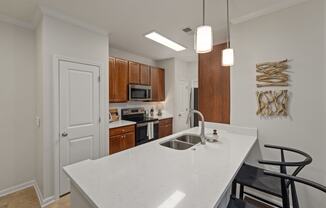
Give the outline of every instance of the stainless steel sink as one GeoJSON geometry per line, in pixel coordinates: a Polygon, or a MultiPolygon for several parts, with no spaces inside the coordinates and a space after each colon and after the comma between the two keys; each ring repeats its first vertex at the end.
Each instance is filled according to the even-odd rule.
{"type": "Polygon", "coordinates": [[[184,150],[188,149],[194,145],[192,144],[183,142],[176,140],[170,140],[168,141],[167,141],[163,143],[161,143],[161,145],[166,147],[178,150],[184,150]]]}
{"type": "Polygon", "coordinates": [[[184,135],[175,139],[177,140],[188,143],[193,144],[193,145],[197,144],[201,142],[201,138],[199,136],[195,135],[184,135]]]}

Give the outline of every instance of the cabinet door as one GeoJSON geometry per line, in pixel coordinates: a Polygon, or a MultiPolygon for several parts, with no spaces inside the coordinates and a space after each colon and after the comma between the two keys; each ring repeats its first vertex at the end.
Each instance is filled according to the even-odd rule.
{"type": "Polygon", "coordinates": [[[155,101],[164,101],[165,99],[165,80],[164,69],[156,68],[152,67],[154,68],[151,68],[151,77],[152,95],[152,100],[155,101]]]}
{"type": "Polygon", "coordinates": [[[124,150],[131,148],[135,146],[135,132],[130,132],[125,134],[124,133],[124,137],[123,141],[124,145],[124,150]]]}
{"type": "Polygon", "coordinates": [[[128,61],[121,59],[115,59],[116,78],[114,86],[114,92],[115,102],[127,102],[128,100],[128,61]]]}
{"type": "Polygon", "coordinates": [[[173,132],[173,123],[172,119],[163,119],[165,120],[161,120],[159,124],[159,138],[165,137],[171,135],[173,132]]]}
{"type": "Polygon", "coordinates": [[[145,85],[151,85],[151,81],[149,80],[151,80],[150,73],[150,67],[147,65],[145,65],[141,64],[140,69],[140,84],[145,85]]]}
{"type": "Polygon", "coordinates": [[[129,61],[129,84],[140,84],[140,64],[138,63],[129,61]]]}
{"type": "Polygon", "coordinates": [[[115,62],[115,58],[111,58],[110,56],[109,61],[109,80],[108,78],[109,82],[109,100],[110,102],[114,102],[115,98],[114,92],[115,86],[115,79],[114,79],[117,75],[116,76],[115,62]]]}
{"type": "Polygon", "coordinates": [[[109,139],[109,154],[112,154],[122,151],[124,147],[123,143],[122,143],[124,135],[119,135],[115,136],[111,136],[109,139]]]}

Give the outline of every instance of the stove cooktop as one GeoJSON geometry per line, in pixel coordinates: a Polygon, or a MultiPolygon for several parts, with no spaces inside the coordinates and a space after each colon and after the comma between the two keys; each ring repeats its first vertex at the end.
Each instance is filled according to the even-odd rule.
{"type": "Polygon", "coordinates": [[[142,123],[151,122],[158,121],[158,120],[157,118],[147,117],[140,118],[140,117],[137,118],[133,117],[135,118],[124,118],[124,120],[132,121],[138,123],[142,123]]]}

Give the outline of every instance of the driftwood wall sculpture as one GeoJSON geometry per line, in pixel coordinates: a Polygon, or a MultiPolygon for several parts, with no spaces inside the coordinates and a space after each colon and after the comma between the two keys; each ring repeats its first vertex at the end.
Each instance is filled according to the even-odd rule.
{"type": "MultiPolygon", "coordinates": [[[[256,85],[258,88],[269,87],[276,87],[280,88],[289,86],[289,76],[286,71],[288,68],[288,60],[287,59],[277,62],[269,62],[258,64],[256,66],[256,73],[257,71],[256,80],[257,81],[256,85]]],[[[273,89],[275,90],[261,91],[256,92],[258,107],[256,114],[262,116],[288,116],[288,90],[278,90],[273,89]]]]}
{"type": "Polygon", "coordinates": [[[277,91],[257,91],[256,93],[258,105],[258,109],[256,113],[257,115],[266,116],[287,116],[288,114],[288,90],[279,90],[277,91]]]}
{"type": "Polygon", "coordinates": [[[282,60],[284,61],[276,62],[268,62],[256,65],[256,69],[257,75],[256,74],[257,87],[265,87],[280,86],[284,86],[282,87],[288,86],[289,75],[285,72],[288,68],[288,63],[287,65],[288,60],[282,60]]]}

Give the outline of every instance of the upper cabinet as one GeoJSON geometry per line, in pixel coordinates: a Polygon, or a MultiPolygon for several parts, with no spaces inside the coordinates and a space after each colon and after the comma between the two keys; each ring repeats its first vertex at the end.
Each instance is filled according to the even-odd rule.
{"type": "Polygon", "coordinates": [[[142,64],[130,61],[129,62],[129,84],[148,85],[150,85],[151,84],[150,79],[150,67],[147,65],[142,64]]]}
{"type": "Polygon", "coordinates": [[[110,56],[109,61],[109,101],[112,102],[127,102],[128,100],[128,61],[121,59],[115,58],[111,58],[110,56]]]}
{"type": "Polygon", "coordinates": [[[140,84],[140,64],[138,63],[129,61],[129,84],[140,84]]]}
{"type": "Polygon", "coordinates": [[[117,58],[109,57],[109,102],[114,103],[128,102],[128,92],[129,84],[140,85],[145,85],[152,86],[152,101],[165,101],[165,78],[164,69],[159,68],[155,67],[151,67],[147,65],[135,62],[117,58]]]}
{"type": "Polygon", "coordinates": [[[152,101],[164,101],[165,99],[165,76],[164,69],[159,68],[155,67],[151,67],[151,77],[152,95],[152,101]]]}
{"type": "Polygon", "coordinates": [[[151,85],[151,77],[150,73],[151,75],[150,67],[147,65],[141,64],[140,67],[140,84],[145,85],[151,85]]]}

